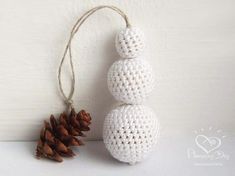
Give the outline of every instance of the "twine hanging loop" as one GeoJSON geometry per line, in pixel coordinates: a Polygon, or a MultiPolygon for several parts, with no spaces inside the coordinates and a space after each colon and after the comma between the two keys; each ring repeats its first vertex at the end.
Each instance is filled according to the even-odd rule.
{"type": "Polygon", "coordinates": [[[60,63],[58,71],[58,76],[59,90],[63,99],[65,103],[69,108],[73,107],[73,101],[72,99],[74,94],[75,88],[75,77],[74,66],[73,62],[71,46],[72,40],[75,35],[78,31],[82,24],[94,13],[99,10],[106,8],[110,9],[116,12],[125,20],[126,26],[127,28],[131,27],[129,20],[127,16],[123,11],[118,8],[114,6],[108,6],[104,5],[102,6],[98,6],[91,9],[86,12],[77,20],[72,29],[70,35],[69,39],[67,43],[61,60],[60,63]],[[69,58],[69,62],[72,74],[72,76],[71,87],[68,95],[66,95],[64,89],[62,85],[61,75],[63,64],[68,53],[69,58]]]}

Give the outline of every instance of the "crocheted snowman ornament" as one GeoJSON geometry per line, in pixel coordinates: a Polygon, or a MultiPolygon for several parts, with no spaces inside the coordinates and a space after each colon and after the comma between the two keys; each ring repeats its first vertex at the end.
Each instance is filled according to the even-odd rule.
{"type": "Polygon", "coordinates": [[[153,148],[157,140],[158,130],[158,124],[157,119],[151,109],[141,104],[148,96],[153,89],[154,85],[154,74],[150,65],[140,56],[144,48],[144,35],[138,28],[126,28],[117,34],[115,43],[117,51],[121,57],[121,59],[113,63],[108,72],[108,77],[107,81],[109,90],[116,100],[122,102],[124,104],[112,110],[105,118],[103,130],[103,139],[106,147],[114,158],[118,159],[120,161],[133,164],[144,159],[153,148]]]}

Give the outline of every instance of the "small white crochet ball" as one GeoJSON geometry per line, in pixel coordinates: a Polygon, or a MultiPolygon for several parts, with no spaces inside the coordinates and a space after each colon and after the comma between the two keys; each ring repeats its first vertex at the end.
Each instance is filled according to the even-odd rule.
{"type": "Polygon", "coordinates": [[[144,159],[153,148],[157,142],[158,130],[159,125],[157,119],[155,115],[151,109],[145,106],[141,105],[122,105],[113,110],[106,116],[103,129],[103,139],[106,147],[113,157],[120,161],[125,162],[132,164],[139,162],[144,159]]]}
{"type": "Polygon", "coordinates": [[[122,30],[116,35],[115,46],[116,44],[116,49],[119,54],[122,58],[134,58],[140,56],[142,53],[144,49],[145,44],[144,39],[145,41],[143,33],[137,28],[127,28],[122,30]]]}
{"type": "Polygon", "coordinates": [[[108,87],[111,93],[115,98],[116,100],[121,101],[128,104],[139,104],[143,102],[148,96],[151,91],[153,90],[154,86],[154,74],[152,68],[148,62],[141,58],[136,58],[132,59],[121,59],[113,63],[108,72],[108,76],[107,81],[108,87]]]}

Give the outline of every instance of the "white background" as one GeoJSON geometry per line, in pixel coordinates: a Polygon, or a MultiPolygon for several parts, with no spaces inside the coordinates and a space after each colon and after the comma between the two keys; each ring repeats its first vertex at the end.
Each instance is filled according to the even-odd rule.
{"type": "MultiPolygon", "coordinates": [[[[43,120],[47,119],[51,113],[57,114],[64,110],[64,105],[59,96],[56,73],[61,56],[71,28],[78,17],[87,10],[97,5],[108,4],[117,6],[127,13],[133,26],[140,27],[147,36],[147,46],[144,56],[155,69],[157,82],[156,88],[146,104],[154,109],[161,123],[161,137],[194,135],[193,131],[211,126],[216,129],[222,129],[229,136],[235,136],[235,10],[235,1],[231,0],[129,0],[122,1],[106,0],[48,0],[44,1],[32,0],[0,0],[0,140],[28,140],[37,139],[43,120]]],[[[102,135],[102,124],[105,116],[116,102],[108,91],[106,81],[107,70],[118,57],[114,47],[114,38],[117,31],[124,27],[124,23],[120,16],[107,9],[96,13],[84,24],[73,43],[73,50],[77,77],[76,90],[74,100],[77,110],[84,108],[91,112],[93,118],[92,131],[88,134],[90,139],[100,139],[102,135]]],[[[68,73],[64,79],[69,80],[68,73]]],[[[65,81],[68,86],[70,81],[65,81]]]]}

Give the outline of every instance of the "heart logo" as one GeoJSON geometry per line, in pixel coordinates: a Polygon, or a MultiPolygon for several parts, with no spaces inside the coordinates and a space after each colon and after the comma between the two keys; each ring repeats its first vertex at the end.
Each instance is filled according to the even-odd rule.
{"type": "Polygon", "coordinates": [[[198,135],[197,137],[196,135],[195,141],[198,147],[204,151],[204,152],[208,154],[209,153],[217,149],[221,146],[221,139],[220,139],[216,137],[208,137],[204,135],[198,135]]]}

